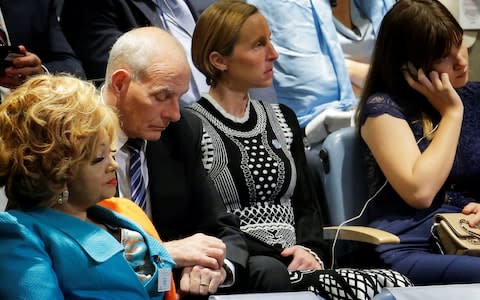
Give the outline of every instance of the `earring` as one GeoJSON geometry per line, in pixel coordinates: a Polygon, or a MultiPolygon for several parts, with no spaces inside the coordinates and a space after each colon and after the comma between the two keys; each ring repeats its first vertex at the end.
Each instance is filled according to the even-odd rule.
{"type": "Polygon", "coordinates": [[[68,190],[63,190],[65,191],[61,192],[57,201],[58,204],[61,205],[62,205],[68,201],[69,194],[68,190]]]}

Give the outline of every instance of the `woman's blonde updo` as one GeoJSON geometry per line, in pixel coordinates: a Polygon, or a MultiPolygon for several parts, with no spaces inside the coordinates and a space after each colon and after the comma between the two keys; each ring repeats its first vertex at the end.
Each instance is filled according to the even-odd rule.
{"type": "Polygon", "coordinates": [[[41,75],[30,79],[8,95],[0,106],[0,186],[4,186],[10,207],[25,209],[50,206],[56,201],[56,196],[76,171],[80,163],[93,157],[98,138],[101,133],[106,134],[113,143],[118,125],[117,116],[111,108],[101,102],[98,92],[92,84],[67,75],[41,75]]]}

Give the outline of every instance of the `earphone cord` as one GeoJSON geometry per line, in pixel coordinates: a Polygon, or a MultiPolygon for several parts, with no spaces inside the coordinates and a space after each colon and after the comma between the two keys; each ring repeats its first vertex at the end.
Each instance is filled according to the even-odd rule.
{"type": "Polygon", "coordinates": [[[388,182],[389,181],[385,180],[384,184],[376,191],[374,195],[367,200],[359,214],[351,218],[346,220],[340,224],[338,225],[334,239],[331,250],[332,254],[331,267],[331,269],[333,269],[335,260],[335,248],[340,232],[340,228],[348,223],[352,222],[358,219],[362,216],[368,205],[383,189],[387,184],[388,182]]]}
{"type": "MultiPolygon", "coordinates": [[[[340,228],[345,225],[358,219],[362,216],[366,209],[369,203],[376,198],[379,193],[384,189],[388,182],[387,178],[382,186],[366,201],[359,214],[351,218],[346,220],[338,225],[337,228],[333,242],[331,250],[332,257],[331,261],[331,265],[330,268],[332,269],[334,268],[335,256],[335,248],[340,232],[340,228]]],[[[430,132],[419,139],[416,143],[417,145],[423,140],[433,134],[438,127],[438,123],[430,132]]]]}

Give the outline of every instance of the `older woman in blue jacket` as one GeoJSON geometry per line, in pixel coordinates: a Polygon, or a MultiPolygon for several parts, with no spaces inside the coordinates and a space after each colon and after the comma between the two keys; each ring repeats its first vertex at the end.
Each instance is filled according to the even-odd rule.
{"type": "Polygon", "coordinates": [[[115,212],[99,206],[95,203],[115,195],[116,188],[114,144],[118,121],[115,112],[100,102],[94,86],[73,77],[44,75],[31,79],[10,94],[0,106],[0,186],[5,186],[9,210],[0,214],[0,299],[163,299],[164,293],[170,286],[170,271],[174,262],[160,243],[144,232],[141,228],[115,212]]]}

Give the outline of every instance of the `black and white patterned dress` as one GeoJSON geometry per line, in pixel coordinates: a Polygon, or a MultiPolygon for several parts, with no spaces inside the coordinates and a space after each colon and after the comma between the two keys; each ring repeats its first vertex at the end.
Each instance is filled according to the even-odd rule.
{"type": "MultiPolygon", "coordinates": [[[[241,229],[256,246],[260,242],[278,249],[278,253],[283,249],[297,244],[311,250],[319,259],[328,260],[328,251],[322,235],[323,224],[316,194],[308,172],[301,130],[295,115],[289,108],[281,104],[274,104],[250,100],[244,118],[238,119],[227,114],[210,95],[206,94],[190,108],[202,119],[204,130],[202,144],[204,166],[219,192],[228,211],[239,217],[241,229]]],[[[378,270],[386,280],[372,280],[358,270],[343,269],[333,271],[291,272],[291,282],[297,289],[310,289],[327,298],[336,299],[370,299],[383,287],[409,284],[407,279],[396,273],[385,270],[378,270]],[[355,284],[351,283],[354,276],[355,284]],[[350,288],[350,292],[345,289],[350,288]]],[[[255,255],[255,250],[249,242],[250,255],[255,255]]]]}

